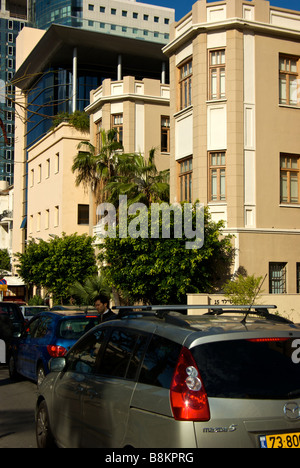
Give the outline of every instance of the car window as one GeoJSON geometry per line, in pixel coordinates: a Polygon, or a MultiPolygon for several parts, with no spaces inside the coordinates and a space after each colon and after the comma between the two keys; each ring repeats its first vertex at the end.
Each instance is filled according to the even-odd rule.
{"type": "Polygon", "coordinates": [[[84,316],[82,317],[71,317],[66,319],[62,319],[59,323],[57,331],[57,337],[65,339],[77,340],[85,333],[91,329],[95,326],[99,324],[99,320],[97,316],[84,316]]]}
{"type": "Polygon", "coordinates": [[[95,332],[89,334],[81,340],[72,349],[69,353],[67,359],[67,363],[66,370],[72,372],[82,373],[87,374],[94,374],[96,371],[97,359],[103,342],[105,337],[105,331],[101,330],[95,330],[95,332]]]}
{"type": "Polygon", "coordinates": [[[8,314],[9,318],[12,320],[19,320],[19,316],[17,308],[15,307],[11,304],[1,304],[0,307],[0,314],[8,314]]]}
{"type": "Polygon", "coordinates": [[[50,329],[52,321],[52,318],[48,316],[44,316],[46,317],[40,317],[40,320],[39,318],[38,323],[33,333],[32,334],[32,338],[41,338],[45,337],[50,329]]]}
{"type": "Polygon", "coordinates": [[[40,313],[44,310],[46,310],[49,308],[45,307],[44,309],[41,307],[37,307],[32,306],[28,307],[24,307],[24,315],[25,317],[29,317],[34,316],[40,313]]]}
{"type": "Polygon", "coordinates": [[[147,340],[147,336],[141,335],[133,331],[129,330],[114,329],[111,333],[101,360],[100,366],[98,372],[102,375],[124,378],[134,379],[140,364],[140,361],[144,351],[147,340]]]}
{"type": "Polygon", "coordinates": [[[259,339],[257,340],[234,340],[215,342],[200,345],[191,349],[196,362],[207,393],[209,397],[256,399],[282,399],[295,398],[300,395],[300,364],[293,361],[293,339],[259,339]]]}
{"type": "Polygon", "coordinates": [[[165,388],[169,388],[171,383],[180,350],[182,346],[169,340],[158,336],[153,336],[146,352],[140,374],[139,378],[139,382],[165,388]]]}
{"type": "Polygon", "coordinates": [[[26,327],[26,334],[30,336],[31,338],[34,335],[35,331],[39,324],[40,318],[36,318],[29,322],[27,329],[26,327]]]}

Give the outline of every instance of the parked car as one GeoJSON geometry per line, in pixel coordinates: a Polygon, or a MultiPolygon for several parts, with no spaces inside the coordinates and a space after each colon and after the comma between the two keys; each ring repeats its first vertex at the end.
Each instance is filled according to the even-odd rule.
{"type": "Polygon", "coordinates": [[[7,351],[10,344],[13,339],[19,337],[24,330],[25,322],[19,306],[19,305],[13,302],[6,302],[2,301],[4,302],[0,302],[0,325],[1,359],[1,363],[8,363],[8,358],[7,351]]]}
{"type": "Polygon", "coordinates": [[[35,381],[40,385],[45,376],[49,372],[48,363],[50,358],[64,355],[72,346],[86,331],[99,323],[99,318],[96,314],[88,315],[81,312],[73,311],[49,312],[41,312],[29,322],[20,338],[15,340],[9,350],[9,357],[8,361],[10,378],[16,378],[19,374],[35,381]]]}
{"type": "Polygon", "coordinates": [[[20,307],[25,320],[29,321],[30,320],[36,315],[42,312],[43,311],[48,311],[50,307],[46,306],[35,306],[25,305],[20,307]]]}
{"type": "Polygon", "coordinates": [[[36,434],[38,447],[48,447],[55,444],[61,447],[153,448],[246,447],[300,447],[300,331],[300,327],[287,320],[269,313],[267,309],[247,309],[240,307],[225,310],[230,314],[223,315],[224,309],[214,307],[210,315],[181,315],[171,311],[179,307],[152,306],[148,312],[143,308],[132,312],[121,308],[117,319],[99,325],[83,336],[65,356],[51,359],[50,364],[51,371],[38,391],[36,411],[36,434]]]}
{"type": "Polygon", "coordinates": [[[23,331],[25,322],[19,305],[13,302],[6,302],[2,301],[4,302],[0,302],[0,339],[2,339],[7,343],[14,337],[20,336],[23,331]]]}

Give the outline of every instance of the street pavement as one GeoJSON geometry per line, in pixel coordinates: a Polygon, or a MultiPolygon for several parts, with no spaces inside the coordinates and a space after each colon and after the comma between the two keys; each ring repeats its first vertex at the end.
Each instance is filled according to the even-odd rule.
{"type": "Polygon", "coordinates": [[[36,384],[30,381],[24,379],[13,383],[9,378],[7,367],[0,365],[0,448],[36,448],[35,429],[35,422],[34,415],[36,399],[36,384]]]}

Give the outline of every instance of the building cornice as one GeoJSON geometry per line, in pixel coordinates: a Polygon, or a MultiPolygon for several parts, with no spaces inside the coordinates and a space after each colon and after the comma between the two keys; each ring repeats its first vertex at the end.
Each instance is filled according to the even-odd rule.
{"type": "Polygon", "coordinates": [[[202,33],[208,33],[214,31],[236,29],[253,32],[259,34],[282,37],[300,40],[300,31],[296,30],[269,24],[270,23],[263,23],[254,21],[246,20],[242,18],[230,18],[222,21],[205,23],[194,24],[183,33],[165,46],[162,49],[167,56],[171,56],[175,51],[188,41],[190,41],[198,35],[202,33]]]}
{"type": "Polygon", "coordinates": [[[112,102],[133,101],[141,101],[149,103],[154,103],[162,105],[170,105],[170,99],[157,96],[129,93],[124,94],[103,96],[98,99],[85,108],[86,113],[90,114],[97,110],[98,108],[106,103],[112,102]]]}

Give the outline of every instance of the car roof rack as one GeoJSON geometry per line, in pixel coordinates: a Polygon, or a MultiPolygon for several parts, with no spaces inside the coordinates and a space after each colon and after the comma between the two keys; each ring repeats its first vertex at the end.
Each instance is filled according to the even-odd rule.
{"type": "MultiPolygon", "coordinates": [[[[283,317],[269,313],[269,309],[277,309],[277,305],[210,305],[201,305],[150,305],[144,306],[140,305],[128,306],[114,306],[113,309],[118,311],[118,318],[129,318],[149,316],[155,316],[162,319],[169,317],[171,312],[187,313],[187,310],[201,310],[206,309],[209,311],[204,315],[216,315],[218,316],[224,314],[245,314],[241,323],[245,323],[249,314],[258,316],[275,322],[284,323],[294,323],[283,317]]],[[[172,319],[178,318],[173,315],[172,319]]]]}

